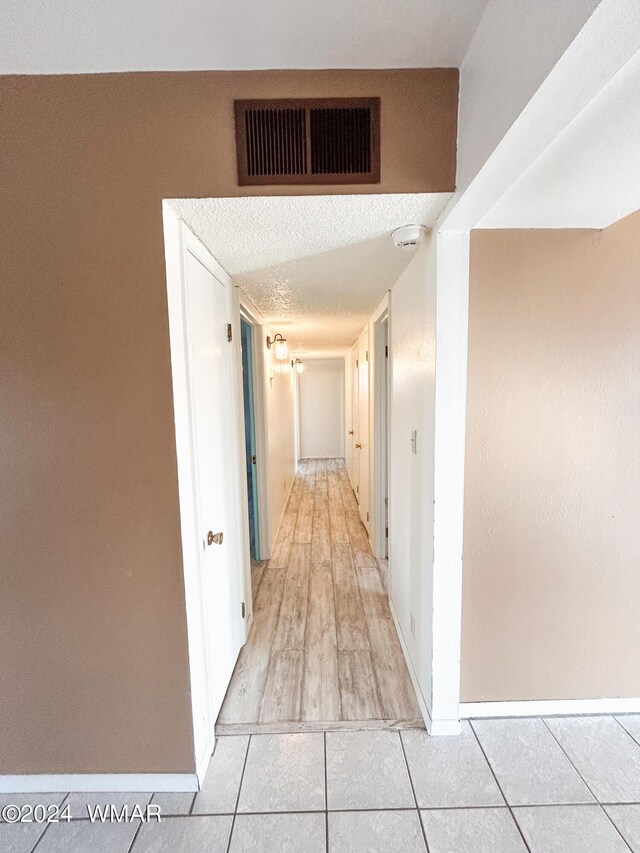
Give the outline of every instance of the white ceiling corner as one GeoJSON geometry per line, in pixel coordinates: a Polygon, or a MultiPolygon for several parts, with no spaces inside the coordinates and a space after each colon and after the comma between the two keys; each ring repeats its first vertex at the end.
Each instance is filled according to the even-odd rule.
{"type": "Polygon", "coordinates": [[[314,0],[189,0],[188,4],[167,0],[29,0],[4,0],[0,5],[0,31],[3,35],[0,56],[0,74],[51,74],[120,71],[237,70],[274,69],[459,67],[488,0],[324,0],[320,4],[314,0]]]}

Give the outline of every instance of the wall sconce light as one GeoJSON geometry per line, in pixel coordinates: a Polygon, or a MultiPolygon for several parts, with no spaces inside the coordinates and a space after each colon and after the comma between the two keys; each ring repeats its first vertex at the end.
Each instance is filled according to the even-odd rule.
{"type": "Polygon", "coordinates": [[[266,344],[268,349],[271,349],[272,344],[275,344],[275,357],[279,360],[286,360],[288,356],[288,348],[286,340],[282,335],[278,333],[272,339],[267,335],[266,344]]]}
{"type": "Polygon", "coordinates": [[[304,364],[299,358],[295,358],[297,359],[291,361],[292,368],[294,367],[298,374],[300,374],[304,372],[304,364]]]}

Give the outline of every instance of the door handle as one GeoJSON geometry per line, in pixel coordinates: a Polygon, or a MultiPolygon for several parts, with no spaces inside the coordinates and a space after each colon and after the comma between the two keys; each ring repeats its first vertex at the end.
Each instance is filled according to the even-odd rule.
{"type": "Polygon", "coordinates": [[[213,543],[220,545],[223,543],[223,532],[219,532],[215,534],[210,530],[207,535],[207,543],[210,547],[213,543]]]}
{"type": "Polygon", "coordinates": [[[355,446],[356,449],[361,449],[362,447],[361,443],[356,443],[355,446]]]}

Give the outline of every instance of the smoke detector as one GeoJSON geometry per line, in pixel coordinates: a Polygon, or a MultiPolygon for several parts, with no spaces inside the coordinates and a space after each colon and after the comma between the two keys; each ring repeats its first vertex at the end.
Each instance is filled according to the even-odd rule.
{"type": "Polygon", "coordinates": [[[427,229],[422,225],[406,225],[396,229],[392,235],[394,245],[398,248],[405,250],[411,250],[415,249],[425,236],[427,229]]]}

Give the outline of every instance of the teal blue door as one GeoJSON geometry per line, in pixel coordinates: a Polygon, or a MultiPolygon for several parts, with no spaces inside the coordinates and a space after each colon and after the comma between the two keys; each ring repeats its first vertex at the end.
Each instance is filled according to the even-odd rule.
{"type": "Polygon", "coordinates": [[[243,389],[245,432],[245,450],[247,475],[248,509],[251,560],[260,560],[258,495],[256,469],[256,454],[254,390],[253,373],[252,328],[250,324],[241,318],[241,339],[243,378],[243,389]]]}

